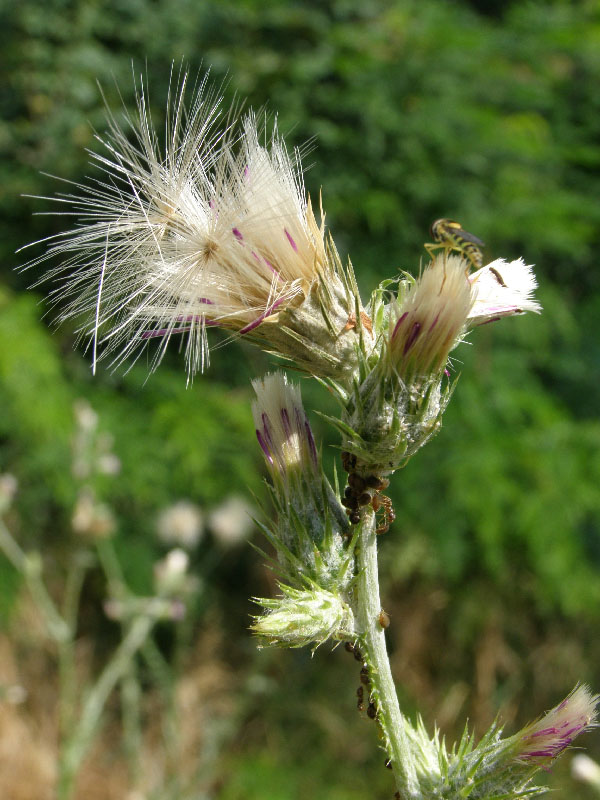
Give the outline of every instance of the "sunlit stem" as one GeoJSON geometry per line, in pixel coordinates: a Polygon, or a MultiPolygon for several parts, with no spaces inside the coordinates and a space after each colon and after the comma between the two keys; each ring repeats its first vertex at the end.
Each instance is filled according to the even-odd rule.
{"type": "Polygon", "coordinates": [[[374,512],[370,511],[365,514],[361,526],[358,547],[358,561],[359,573],[357,589],[357,612],[359,629],[361,634],[361,650],[369,668],[369,675],[377,708],[377,719],[382,728],[398,790],[403,800],[422,800],[423,796],[416,773],[414,753],[410,745],[408,733],[410,725],[401,712],[392,676],[386,645],[384,631],[379,621],[381,606],[378,576],[376,523],[374,512]]]}

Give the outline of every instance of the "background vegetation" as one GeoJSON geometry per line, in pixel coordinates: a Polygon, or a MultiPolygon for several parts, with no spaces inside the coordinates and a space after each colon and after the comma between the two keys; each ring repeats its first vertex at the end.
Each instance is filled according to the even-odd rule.
{"type": "MultiPolygon", "coordinates": [[[[16,248],[64,229],[64,217],[31,214],[51,210],[51,203],[30,197],[64,190],[48,173],[79,182],[90,172],[87,153],[106,118],[97,80],[111,109],[133,106],[133,73],[146,75],[160,130],[172,60],[228,81],[227,92],[276,112],[290,146],[316,138],[305,183],[314,198],[322,188],[327,222],[342,253],[350,254],[366,296],[376,282],[403,269],[417,270],[432,219],[454,217],[487,242],[486,255],[536,263],[544,314],[477,330],[460,352],[462,376],[440,435],[394,480],[392,492],[398,520],[381,544],[382,575],[395,674],[404,703],[454,738],[468,716],[479,732],[500,711],[509,725],[521,723],[554,704],[580,679],[600,690],[600,441],[599,404],[600,230],[600,5],[596,2],[478,2],[435,0],[338,0],[333,2],[236,0],[2,0],[0,7],[0,153],[0,471],[15,474],[20,488],[8,522],[24,549],[41,548],[56,592],[77,541],[70,527],[77,489],[71,473],[74,401],[84,397],[96,411],[122,466],[118,477],[104,477],[96,488],[119,520],[114,544],[132,587],[149,593],[153,565],[165,550],[154,534],[158,513],[182,497],[210,512],[232,495],[264,494],[249,407],[249,380],[269,368],[266,357],[242,345],[217,349],[209,372],[186,390],[182,360],[175,351],[149,380],[143,363],[124,375],[101,371],[95,378],[69,327],[54,331],[42,318],[44,287],[26,291],[39,274],[13,272],[15,266],[43,251],[42,245],[15,256],[16,248]]],[[[371,723],[355,712],[356,665],[345,652],[259,652],[248,634],[249,597],[274,591],[272,577],[251,547],[225,548],[207,534],[191,557],[203,587],[187,612],[194,645],[185,656],[181,686],[189,706],[178,724],[191,732],[186,764],[210,763],[210,778],[191,797],[219,797],[225,800],[390,797],[393,793],[371,723]]],[[[37,633],[19,577],[0,557],[0,683],[19,682],[29,691],[25,702],[7,710],[0,735],[22,731],[23,747],[3,767],[6,797],[52,797],[54,654],[37,633]]],[[[80,784],[81,798],[124,798],[128,781],[118,746],[119,715],[117,705],[109,710],[105,737],[91,754],[80,784]]],[[[91,670],[119,634],[101,610],[106,588],[100,571],[91,570],[84,586],[80,632],[82,671],[91,670]]],[[[555,797],[572,796],[567,758],[547,780],[563,786],[555,797]]],[[[323,408],[330,400],[307,384],[306,406],[323,408]]],[[[157,640],[167,661],[173,652],[167,632],[157,640]]],[[[314,426],[329,445],[336,442],[314,416],[314,426]]],[[[147,729],[151,731],[153,700],[149,692],[147,729]]],[[[600,739],[584,743],[600,757],[600,739]]],[[[332,465],[337,451],[324,448],[332,465]]]]}

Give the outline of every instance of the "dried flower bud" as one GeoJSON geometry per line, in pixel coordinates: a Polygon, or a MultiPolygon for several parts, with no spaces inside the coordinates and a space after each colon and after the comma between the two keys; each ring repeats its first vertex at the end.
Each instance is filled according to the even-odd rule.
{"type": "Polygon", "coordinates": [[[99,455],[97,461],[97,468],[99,473],[112,476],[120,474],[121,469],[121,461],[114,453],[104,453],[99,455]]]}
{"type": "Polygon", "coordinates": [[[24,703],[28,697],[28,692],[26,688],[19,684],[13,684],[7,685],[0,686],[0,700],[4,700],[7,703],[15,706],[24,703]]]}
{"type": "Polygon", "coordinates": [[[81,398],[74,402],[73,407],[76,424],[80,430],[88,434],[94,433],[98,425],[98,415],[93,409],[87,400],[81,398]]]}
{"type": "Polygon", "coordinates": [[[123,599],[109,598],[105,600],[103,606],[105,614],[110,620],[121,622],[143,616],[159,620],[180,621],[185,617],[186,609],[185,605],[179,598],[168,597],[128,597],[123,599]]]}

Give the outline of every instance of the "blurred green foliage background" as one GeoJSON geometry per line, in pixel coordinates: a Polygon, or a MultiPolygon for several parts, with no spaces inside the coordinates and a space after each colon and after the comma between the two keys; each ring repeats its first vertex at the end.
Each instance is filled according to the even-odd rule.
{"type": "MultiPolygon", "coordinates": [[[[27,288],[41,276],[13,268],[44,250],[41,244],[15,256],[15,249],[63,230],[69,219],[45,214],[53,205],[39,197],[69,190],[49,175],[76,182],[91,172],[86,152],[106,123],[99,83],[112,111],[134,106],[133,75],[144,74],[160,130],[172,61],[227,82],[227,95],[275,112],[290,147],[314,138],[305,184],[314,198],[322,191],[328,226],[344,258],[350,254],[365,298],[376,282],[404,270],[417,271],[432,219],[453,217],[487,243],[486,257],[523,258],[536,266],[544,315],[518,318],[477,330],[459,352],[461,377],[440,435],[396,476],[391,489],[398,520],[381,543],[382,578],[395,674],[404,706],[421,710],[430,728],[436,718],[451,739],[469,717],[479,731],[501,710],[509,723],[522,723],[557,702],[580,679],[600,690],[600,439],[599,406],[600,320],[600,5],[597,1],[493,2],[430,0],[273,0],[2,0],[0,7],[0,228],[0,471],[16,474],[20,489],[12,522],[24,547],[42,547],[58,571],[71,546],[70,520],[75,494],[70,469],[73,401],[83,396],[97,412],[123,466],[119,477],[101,488],[119,518],[118,544],[130,581],[144,591],[161,548],[153,533],[158,511],[182,497],[210,510],[231,494],[264,493],[249,406],[251,378],[269,369],[268,358],[238,344],[214,350],[210,370],[186,389],[183,362],[175,350],[151,378],[140,362],[127,375],[90,371],[90,359],[74,348],[72,329],[52,330],[42,297],[49,287],[27,288]]],[[[214,558],[215,543],[206,539],[196,555],[198,571],[210,561],[203,601],[192,611],[197,632],[219,631],[219,659],[228,666],[228,687],[242,687],[250,666],[268,682],[237,718],[235,735],[215,758],[218,765],[214,794],[227,800],[392,797],[391,780],[377,752],[374,730],[354,711],[356,671],[345,653],[255,653],[248,632],[249,597],[275,590],[256,553],[248,547],[214,558]]],[[[14,616],[20,583],[0,558],[0,611],[7,630],[14,616]]],[[[98,609],[84,625],[88,636],[110,637],[110,626],[98,609]]],[[[331,401],[318,387],[305,384],[305,406],[327,410],[331,401]]],[[[335,437],[313,416],[328,462],[333,465],[335,437]]],[[[90,608],[101,603],[102,586],[85,586],[90,608]]],[[[549,781],[568,786],[567,758],[549,781]]],[[[590,750],[600,757],[600,742],[589,737],[590,750]]]]}

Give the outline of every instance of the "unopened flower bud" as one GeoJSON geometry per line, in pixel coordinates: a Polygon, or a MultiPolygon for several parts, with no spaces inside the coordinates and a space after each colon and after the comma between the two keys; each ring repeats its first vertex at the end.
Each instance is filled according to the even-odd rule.
{"type": "Polygon", "coordinates": [[[447,751],[445,744],[437,735],[430,739],[422,725],[418,727],[414,743],[419,751],[419,762],[424,769],[420,779],[424,797],[457,798],[480,798],[486,800],[493,798],[527,798],[541,793],[541,787],[532,785],[532,780],[538,770],[545,769],[572,744],[575,738],[596,725],[596,706],[599,698],[585,686],[579,686],[561,703],[535,722],[530,724],[514,735],[504,738],[499,722],[495,721],[476,745],[468,729],[451,751],[447,751]]]}
{"type": "Polygon", "coordinates": [[[353,612],[347,603],[338,595],[316,587],[305,590],[298,590],[288,586],[280,585],[283,595],[273,599],[256,599],[257,603],[267,609],[267,613],[255,618],[251,630],[267,645],[274,645],[288,647],[300,647],[312,644],[319,645],[329,639],[338,641],[351,639],[355,636],[353,612]]]}

